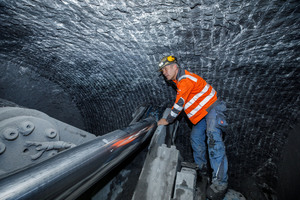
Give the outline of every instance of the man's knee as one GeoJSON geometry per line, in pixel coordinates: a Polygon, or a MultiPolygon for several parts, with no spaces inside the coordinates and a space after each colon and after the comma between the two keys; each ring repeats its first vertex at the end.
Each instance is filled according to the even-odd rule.
{"type": "Polygon", "coordinates": [[[211,158],[216,158],[224,155],[225,153],[225,146],[222,139],[221,135],[216,136],[216,135],[215,131],[214,134],[211,132],[209,132],[208,135],[208,142],[207,140],[208,150],[211,158]]]}

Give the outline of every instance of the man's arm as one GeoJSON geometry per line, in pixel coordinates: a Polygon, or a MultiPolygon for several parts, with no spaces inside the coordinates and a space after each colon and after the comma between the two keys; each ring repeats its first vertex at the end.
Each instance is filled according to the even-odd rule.
{"type": "Polygon", "coordinates": [[[163,118],[158,121],[158,125],[168,125],[168,124],[173,122],[177,117],[183,109],[185,102],[189,95],[193,87],[193,83],[192,85],[191,82],[186,80],[183,80],[178,88],[177,93],[176,100],[172,108],[170,113],[166,119],[163,119],[163,118]]]}

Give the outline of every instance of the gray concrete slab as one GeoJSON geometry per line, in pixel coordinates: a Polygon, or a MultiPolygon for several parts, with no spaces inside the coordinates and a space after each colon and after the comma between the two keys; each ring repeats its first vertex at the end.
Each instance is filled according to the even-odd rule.
{"type": "Polygon", "coordinates": [[[169,148],[164,144],[158,148],[157,157],[155,158],[143,168],[134,194],[132,200],[166,200],[171,199],[172,195],[174,182],[178,167],[179,153],[175,146],[171,146],[171,148],[169,148]]]}

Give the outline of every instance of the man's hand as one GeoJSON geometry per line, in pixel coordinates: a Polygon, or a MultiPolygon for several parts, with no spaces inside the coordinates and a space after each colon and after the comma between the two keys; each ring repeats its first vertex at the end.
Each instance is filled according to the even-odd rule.
{"type": "Polygon", "coordinates": [[[160,125],[168,125],[169,124],[166,119],[163,118],[161,119],[157,122],[158,127],[160,125]]]}

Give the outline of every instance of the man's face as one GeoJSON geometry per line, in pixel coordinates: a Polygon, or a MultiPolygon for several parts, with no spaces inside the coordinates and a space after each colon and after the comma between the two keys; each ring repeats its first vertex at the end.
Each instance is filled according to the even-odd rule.
{"type": "Polygon", "coordinates": [[[171,80],[175,80],[176,78],[176,74],[177,76],[178,69],[176,65],[177,64],[170,64],[172,65],[168,65],[162,69],[162,73],[165,77],[166,79],[170,81],[171,80]]]}

